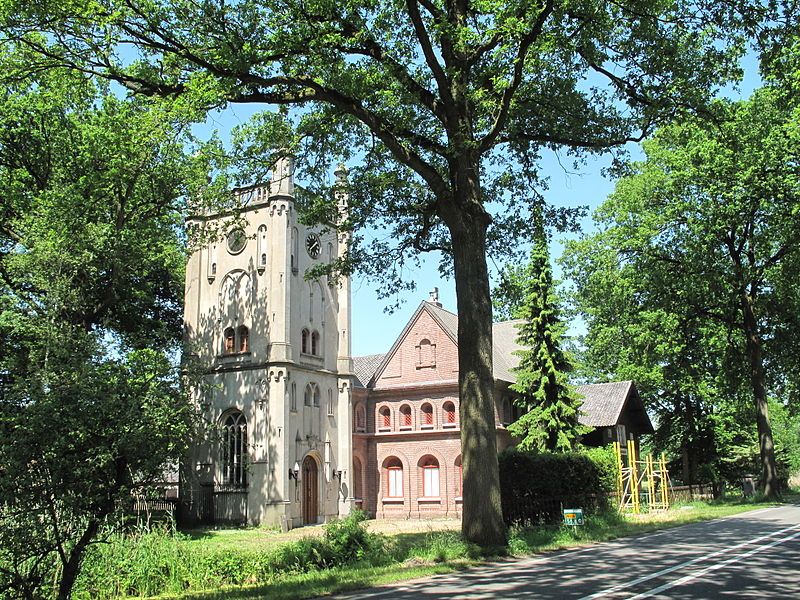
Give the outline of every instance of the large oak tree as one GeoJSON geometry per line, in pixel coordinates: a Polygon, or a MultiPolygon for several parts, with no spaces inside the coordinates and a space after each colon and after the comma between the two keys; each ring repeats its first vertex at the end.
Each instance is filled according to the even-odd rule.
{"type": "MultiPolygon", "coordinates": [[[[404,261],[418,251],[441,249],[454,271],[459,315],[459,357],[464,489],[463,531],[467,538],[485,546],[504,542],[495,445],[492,368],[491,309],[486,253],[515,246],[515,235],[528,227],[527,203],[536,193],[538,160],[544,151],[565,148],[574,153],[600,152],[643,137],[666,118],[705,105],[721,81],[736,77],[749,18],[761,18],[759,3],[657,0],[502,0],[346,0],[244,0],[230,3],[187,0],[100,0],[96,2],[6,3],[5,35],[24,38],[29,31],[48,30],[46,43],[33,43],[48,61],[98,73],[141,93],[175,96],[190,94],[212,107],[231,102],[297,106],[295,145],[308,154],[309,180],[324,172],[330,161],[357,155],[361,166],[352,172],[353,227],[384,225],[392,241],[356,244],[345,268],[360,263],[394,287],[404,261]]],[[[285,143],[282,121],[267,114],[259,119],[256,147],[285,143]]]]}

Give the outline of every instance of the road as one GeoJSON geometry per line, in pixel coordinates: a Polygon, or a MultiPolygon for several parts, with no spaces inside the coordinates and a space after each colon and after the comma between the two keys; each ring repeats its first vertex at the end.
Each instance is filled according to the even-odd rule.
{"type": "Polygon", "coordinates": [[[368,590],[339,597],[350,600],[404,600],[518,598],[592,600],[599,599],[734,599],[749,598],[800,599],[800,505],[789,505],[752,511],[725,518],[595,545],[587,548],[557,552],[543,556],[503,561],[461,572],[368,590]]]}

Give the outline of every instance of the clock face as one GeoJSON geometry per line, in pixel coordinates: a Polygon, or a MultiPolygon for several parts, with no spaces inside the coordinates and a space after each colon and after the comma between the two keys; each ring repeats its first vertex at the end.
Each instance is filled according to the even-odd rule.
{"type": "Polygon", "coordinates": [[[309,233],[306,239],[306,248],[309,255],[312,259],[316,259],[320,256],[322,251],[322,247],[320,239],[318,235],[313,233],[309,233]]]}
{"type": "Polygon", "coordinates": [[[228,249],[231,254],[237,254],[244,249],[247,240],[245,232],[241,228],[236,228],[229,232],[227,236],[227,245],[228,249]]]}

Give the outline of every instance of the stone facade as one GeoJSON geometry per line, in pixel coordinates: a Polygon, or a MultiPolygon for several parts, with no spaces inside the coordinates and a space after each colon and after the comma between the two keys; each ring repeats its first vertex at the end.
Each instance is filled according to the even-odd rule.
{"type": "MultiPolygon", "coordinates": [[[[190,520],[281,524],[288,528],[301,524],[319,522],[348,512],[352,501],[348,496],[351,453],[350,280],[342,279],[336,286],[323,280],[306,281],[303,274],[318,262],[335,260],[346,249],[347,239],[300,224],[295,203],[292,160],[285,159],[276,165],[270,186],[240,190],[244,206],[238,215],[196,216],[186,226],[219,231],[205,247],[191,254],[187,266],[185,301],[186,352],[205,374],[192,393],[207,422],[206,439],[193,448],[184,471],[182,497],[187,500],[190,520]]],[[[346,211],[346,197],[339,197],[341,209],[346,211]]]]}

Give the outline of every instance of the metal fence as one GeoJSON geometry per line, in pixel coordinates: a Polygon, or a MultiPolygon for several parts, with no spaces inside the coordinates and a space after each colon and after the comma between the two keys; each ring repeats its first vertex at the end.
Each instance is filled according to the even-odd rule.
{"type": "Polygon", "coordinates": [[[509,525],[529,526],[547,524],[556,524],[562,522],[563,518],[562,512],[564,508],[582,508],[587,515],[597,511],[600,506],[605,500],[594,494],[577,494],[566,497],[508,496],[502,497],[502,506],[504,521],[509,525]]]}
{"type": "Polygon", "coordinates": [[[227,524],[232,525],[245,525],[247,521],[247,503],[248,489],[244,487],[227,486],[215,484],[205,484],[201,486],[199,500],[199,513],[201,523],[207,525],[227,524]]]}

